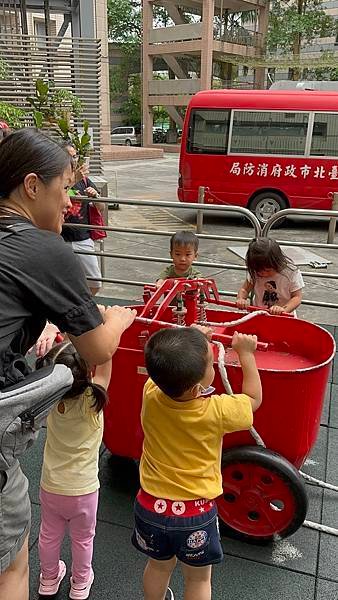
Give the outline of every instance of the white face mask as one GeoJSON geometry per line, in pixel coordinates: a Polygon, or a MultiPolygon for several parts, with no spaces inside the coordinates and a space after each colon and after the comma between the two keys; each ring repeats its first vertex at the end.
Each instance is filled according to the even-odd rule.
{"type": "Polygon", "coordinates": [[[211,386],[207,387],[209,388],[204,388],[200,383],[200,387],[201,393],[200,391],[200,396],[206,396],[210,395],[215,391],[215,387],[211,386]]]}

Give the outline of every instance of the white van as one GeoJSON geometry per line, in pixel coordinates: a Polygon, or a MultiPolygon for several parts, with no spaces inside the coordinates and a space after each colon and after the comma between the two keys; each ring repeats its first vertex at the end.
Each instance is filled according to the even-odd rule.
{"type": "Polygon", "coordinates": [[[140,127],[125,126],[121,126],[113,129],[111,133],[111,145],[120,145],[133,146],[140,145],[141,141],[141,132],[140,127]]]}

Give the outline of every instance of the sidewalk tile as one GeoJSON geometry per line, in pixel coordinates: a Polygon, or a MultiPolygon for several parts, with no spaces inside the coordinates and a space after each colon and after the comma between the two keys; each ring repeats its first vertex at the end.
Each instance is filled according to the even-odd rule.
{"type": "Polygon", "coordinates": [[[100,498],[98,514],[98,518],[110,523],[123,525],[129,527],[133,527],[133,509],[134,499],[139,488],[138,465],[130,459],[125,459],[113,456],[107,449],[100,459],[100,469],[99,473],[100,481],[100,498]]]}
{"type": "Polygon", "coordinates": [[[317,587],[316,598],[315,600],[337,600],[338,596],[338,584],[336,583],[321,579],[319,579],[317,587]]]}
{"type": "Polygon", "coordinates": [[[333,427],[338,428],[338,385],[336,384],[332,384],[331,401],[330,405],[329,422],[330,426],[333,427]]]}
{"type": "Polygon", "coordinates": [[[331,391],[333,386],[334,385],[329,382],[327,386],[324,400],[322,413],[321,418],[321,424],[326,425],[330,424],[329,423],[330,407],[331,395],[331,391]]]}

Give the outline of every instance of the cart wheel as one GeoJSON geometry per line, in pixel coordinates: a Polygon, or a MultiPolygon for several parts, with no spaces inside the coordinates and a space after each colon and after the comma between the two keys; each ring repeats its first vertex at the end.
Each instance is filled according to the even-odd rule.
{"type": "Polygon", "coordinates": [[[294,533],[305,520],[308,504],[305,486],[297,469],[287,460],[279,454],[258,446],[243,446],[224,451],[222,457],[223,494],[217,501],[222,530],[223,534],[245,541],[259,544],[273,541],[275,536],[286,537],[294,533]]]}

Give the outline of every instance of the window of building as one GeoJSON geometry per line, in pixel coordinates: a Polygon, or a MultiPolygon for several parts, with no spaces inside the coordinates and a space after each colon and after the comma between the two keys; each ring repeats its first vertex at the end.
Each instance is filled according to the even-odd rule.
{"type": "Polygon", "coordinates": [[[212,110],[196,109],[191,112],[187,148],[188,152],[206,154],[227,154],[228,136],[230,114],[230,110],[212,110]]]}
{"type": "Polygon", "coordinates": [[[327,114],[323,113],[314,115],[314,122],[310,154],[318,156],[338,156],[338,146],[337,142],[338,138],[338,114],[327,114]]]}
{"type": "Polygon", "coordinates": [[[230,151],[233,153],[256,154],[269,154],[304,155],[306,140],[308,122],[308,114],[304,113],[257,111],[234,111],[233,123],[231,139],[231,147],[230,151]]]}
{"type": "MultiPolygon", "coordinates": [[[[46,37],[45,23],[44,19],[34,19],[34,33],[37,38],[37,47],[40,49],[46,49],[46,43],[44,38],[46,37]]],[[[56,21],[52,19],[49,23],[49,30],[51,36],[56,36],[56,21]]]]}

